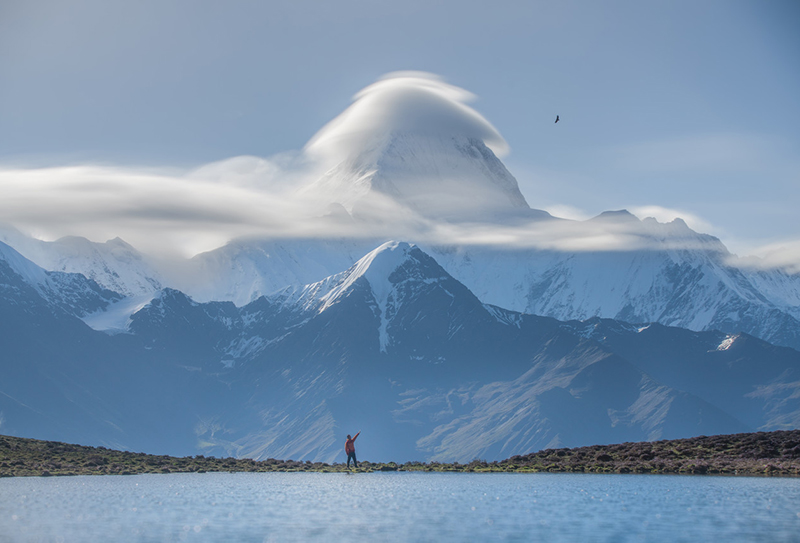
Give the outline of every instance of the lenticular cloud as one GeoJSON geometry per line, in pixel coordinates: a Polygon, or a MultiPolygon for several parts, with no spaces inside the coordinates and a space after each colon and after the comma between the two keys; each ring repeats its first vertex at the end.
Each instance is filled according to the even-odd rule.
{"type": "MultiPolygon", "coordinates": [[[[655,242],[662,249],[666,234],[675,248],[688,248],[713,242],[686,229],[682,221],[663,225],[618,214],[605,215],[602,220],[562,220],[530,209],[514,178],[496,157],[509,151],[505,140],[487,120],[468,105],[475,96],[429,73],[401,72],[388,75],[356,94],[352,104],[311,138],[303,150],[268,158],[236,157],[184,172],[89,165],[38,169],[0,168],[0,240],[6,223],[45,240],[72,234],[99,241],[120,237],[146,253],[182,257],[214,249],[236,238],[285,239],[398,239],[428,244],[542,249],[556,251],[616,251],[648,248],[655,242]],[[498,214],[480,214],[487,209],[498,214]]],[[[743,263],[755,267],[781,267],[796,272],[799,252],[797,243],[769,248],[766,259],[743,263]]],[[[652,207],[633,210],[638,215],[674,219],[673,211],[652,207]]]]}
{"type": "Polygon", "coordinates": [[[498,157],[508,153],[508,145],[494,126],[476,111],[466,104],[476,97],[464,89],[445,83],[440,77],[422,72],[394,72],[362,90],[354,96],[354,103],[341,114],[325,126],[310,140],[305,149],[310,155],[324,159],[340,160],[363,151],[383,136],[396,132],[424,135],[444,135],[457,134],[470,138],[481,139],[498,157]]]}
{"type": "MultiPolygon", "coordinates": [[[[47,240],[67,235],[83,236],[95,241],[120,237],[146,252],[185,255],[215,248],[236,237],[290,238],[355,237],[373,236],[423,239],[439,231],[436,216],[421,216],[416,209],[398,201],[397,194],[376,192],[369,200],[371,213],[356,222],[345,211],[330,213],[331,194],[316,189],[332,163],[341,163],[356,154],[369,154],[369,147],[400,131],[421,142],[455,135],[480,141],[497,155],[509,150],[501,134],[482,116],[468,105],[476,96],[431,74],[419,72],[400,72],[387,75],[355,95],[353,104],[314,135],[302,151],[269,158],[236,157],[185,172],[91,165],[32,169],[0,167],[0,221],[47,240]]],[[[486,198],[473,197],[462,183],[451,198],[484,202],[486,198]]]]}

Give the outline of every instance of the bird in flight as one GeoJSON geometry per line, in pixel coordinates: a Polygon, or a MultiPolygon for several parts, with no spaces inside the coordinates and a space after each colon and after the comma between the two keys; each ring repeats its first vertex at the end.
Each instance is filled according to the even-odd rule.
{"type": "Polygon", "coordinates": [[[559,121],[559,115],[557,115],[555,121],[555,123],[558,123],[559,121]]]}

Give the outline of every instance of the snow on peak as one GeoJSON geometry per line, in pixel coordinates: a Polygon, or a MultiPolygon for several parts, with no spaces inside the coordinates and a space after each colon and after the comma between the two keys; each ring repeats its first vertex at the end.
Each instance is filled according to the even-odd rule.
{"type": "Polygon", "coordinates": [[[24,257],[45,270],[72,273],[79,273],[92,280],[102,287],[126,296],[151,294],[160,289],[163,281],[160,274],[144,255],[140,253],[131,245],[117,237],[103,243],[93,242],[85,238],[76,236],[67,236],[54,241],[39,240],[13,229],[0,229],[0,239],[10,245],[24,257]]]}
{"type": "Polygon", "coordinates": [[[0,242],[0,260],[4,260],[14,272],[21,276],[26,283],[38,290],[39,288],[47,282],[47,276],[45,270],[24,257],[17,251],[5,243],[0,242]]]}
{"type": "Polygon", "coordinates": [[[348,109],[318,132],[306,146],[306,152],[322,162],[328,170],[321,178],[303,190],[316,197],[339,203],[355,216],[382,218],[393,205],[430,217],[475,219],[476,213],[504,211],[530,211],[515,179],[496,156],[508,150],[505,142],[495,128],[478,113],[465,104],[470,94],[429,75],[414,72],[390,76],[363,90],[348,109]]]}
{"type": "Polygon", "coordinates": [[[346,272],[342,281],[327,294],[323,297],[324,303],[320,310],[321,311],[333,304],[343,293],[349,290],[359,277],[364,277],[368,282],[379,307],[384,308],[389,297],[394,287],[389,278],[393,272],[409,259],[410,253],[415,246],[404,242],[390,241],[383,244],[363,257],[346,272]]]}
{"type": "Polygon", "coordinates": [[[404,242],[390,241],[383,244],[360,259],[346,271],[298,289],[284,291],[282,303],[289,307],[301,307],[305,311],[322,312],[347,298],[354,289],[366,287],[370,289],[375,305],[376,315],[380,317],[379,332],[380,350],[385,351],[389,342],[389,324],[400,307],[412,296],[419,292],[417,284],[430,285],[451,278],[437,263],[414,245],[404,242]]]}

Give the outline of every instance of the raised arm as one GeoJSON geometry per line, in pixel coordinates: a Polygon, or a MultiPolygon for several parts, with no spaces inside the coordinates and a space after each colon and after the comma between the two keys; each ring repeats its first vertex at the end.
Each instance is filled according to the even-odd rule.
{"type": "Polygon", "coordinates": [[[360,431],[353,437],[353,441],[355,441],[360,434],[360,431]]]}

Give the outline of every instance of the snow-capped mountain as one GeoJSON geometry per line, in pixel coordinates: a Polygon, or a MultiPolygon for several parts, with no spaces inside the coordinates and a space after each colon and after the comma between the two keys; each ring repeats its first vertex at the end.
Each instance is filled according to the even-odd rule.
{"type": "Polygon", "coordinates": [[[122,300],[122,295],[101,287],[95,282],[78,273],[52,272],[43,269],[24,257],[5,243],[0,242],[0,287],[3,291],[5,302],[32,310],[41,310],[40,306],[46,307],[48,311],[57,311],[81,318],[91,313],[105,309],[111,304],[122,300]]]}
{"type": "MultiPolygon", "coordinates": [[[[485,302],[511,310],[565,320],[601,317],[640,323],[654,322],[696,330],[720,330],[730,333],[745,332],[777,344],[800,348],[800,278],[778,270],[750,270],[733,265],[734,258],[717,238],[694,232],[680,219],[664,224],[649,218],[642,221],[623,211],[603,215],[587,223],[611,220],[626,223],[626,230],[636,233],[646,247],[637,250],[568,252],[559,250],[420,244],[442,267],[485,302]]],[[[186,284],[179,287],[200,301],[231,300],[239,306],[287,287],[294,288],[319,280],[355,263],[358,257],[381,244],[376,240],[307,240],[301,241],[240,241],[194,258],[205,280],[197,286],[186,284]]]]}
{"type": "Polygon", "coordinates": [[[318,195],[328,195],[332,201],[341,204],[356,217],[371,217],[375,212],[374,196],[381,197],[411,208],[424,216],[456,218],[496,217],[500,214],[548,216],[545,212],[533,212],[521,194],[516,180],[492,151],[480,139],[457,135],[410,134],[395,132],[375,137],[365,150],[343,159],[306,190],[318,195]]]}
{"type": "Polygon", "coordinates": [[[405,73],[384,79],[362,91],[351,106],[312,137],[303,153],[325,167],[318,177],[295,188],[323,209],[332,204],[339,211],[329,218],[330,234],[320,238],[320,228],[303,238],[237,239],[222,247],[193,257],[175,273],[160,272],[142,255],[118,238],[99,245],[77,237],[45,243],[4,229],[0,239],[48,271],[77,272],[130,299],[116,305],[116,317],[90,321],[98,329],[114,321],[117,327],[127,327],[129,317],[163,286],[182,291],[198,302],[233,301],[238,307],[286,289],[297,289],[341,272],[391,238],[417,244],[484,302],[511,310],[565,320],[598,317],[733,333],[744,332],[777,344],[800,348],[800,275],[777,270],[756,270],[741,266],[717,238],[692,231],[680,218],[664,225],[649,217],[641,220],[624,211],[608,212],[588,221],[566,221],[529,207],[516,181],[500,160],[507,144],[493,126],[467,104],[470,94],[425,74],[405,73]]]}
{"type": "MultiPolygon", "coordinates": [[[[76,315],[53,308],[54,291],[34,288],[49,275],[6,246],[0,254],[3,288],[0,292],[0,325],[4,329],[0,373],[0,432],[171,454],[228,454],[257,458],[274,457],[332,461],[342,459],[341,437],[357,426],[365,432],[360,455],[369,460],[433,459],[467,461],[475,458],[498,459],[543,448],[790,427],[800,419],[796,388],[800,378],[800,352],[773,346],[750,336],[690,331],[656,325],[641,327],[608,320],[562,322],[511,311],[483,303],[418,246],[391,241],[363,256],[351,267],[315,283],[282,291],[239,307],[230,302],[198,303],[177,290],[164,289],[132,314],[125,333],[106,334],[86,326],[76,315]]],[[[108,300],[107,311],[119,301],[108,300]]]]}
{"type": "Polygon", "coordinates": [[[800,276],[791,276],[780,270],[752,271],[731,265],[734,258],[717,238],[694,232],[680,218],[664,225],[651,218],[641,221],[625,211],[600,215],[595,221],[612,220],[625,222],[646,241],[647,247],[639,250],[599,251],[499,250],[462,247],[425,247],[444,268],[486,302],[513,310],[565,320],[604,317],[638,323],[653,322],[696,330],[719,330],[731,333],[745,332],[778,344],[800,349],[800,276]]]}
{"type": "Polygon", "coordinates": [[[264,295],[271,294],[289,287],[297,287],[315,282],[346,269],[380,243],[374,240],[294,240],[290,241],[262,240],[236,240],[219,249],[197,255],[187,265],[187,272],[173,286],[190,294],[196,301],[232,301],[239,306],[245,305],[264,295]]]}
{"type": "MultiPolygon", "coordinates": [[[[740,267],[719,239],[693,231],[680,218],[665,224],[650,218],[640,220],[626,211],[607,212],[587,221],[565,221],[529,207],[514,178],[494,152],[503,150],[505,141],[484,118],[462,104],[457,90],[410,75],[377,83],[358,96],[354,104],[311,139],[307,147],[310,154],[322,156],[331,167],[316,181],[301,189],[325,201],[342,204],[364,231],[378,230],[385,215],[395,219],[410,209],[415,214],[402,239],[420,245],[448,272],[483,301],[507,309],[565,320],[599,317],[642,323],[657,322],[691,329],[749,333],[778,344],[800,348],[800,277],[779,270],[761,271],[740,267]],[[417,220],[443,232],[469,228],[473,242],[433,235],[418,226],[417,220]],[[533,243],[487,242],[483,238],[504,239],[511,235],[533,243]]],[[[200,301],[229,300],[241,305],[286,287],[297,288],[336,273],[386,241],[377,235],[349,239],[241,240],[193,258],[202,282],[177,286],[200,301]]]]}
{"type": "Polygon", "coordinates": [[[429,74],[401,73],[384,79],[361,91],[352,105],[312,137],[305,149],[308,154],[321,160],[329,169],[320,179],[302,190],[340,204],[353,215],[371,217],[380,212],[383,199],[407,207],[428,217],[467,218],[474,220],[476,215],[495,215],[499,213],[532,213],[515,180],[495,154],[508,147],[502,137],[490,123],[465,103],[472,97],[463,90],[445,84],[429,74]]]}
{"type": "Polygon", "coordinates": [[[104,288],[114,291],[124,296],[137,296],[151,294],[162,288],[164,282],[161,274],[145,257],[129,244],[118,238],[102,243],[96,243],[80,237],[70,236],[50,242],[35,239],[9,227],[2,227],[0,231],[0,241],[9,245],[30,260],[46,270],[82,274],[104,288]]]}

